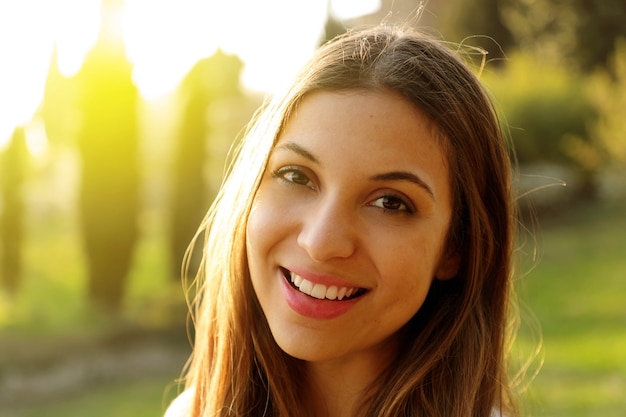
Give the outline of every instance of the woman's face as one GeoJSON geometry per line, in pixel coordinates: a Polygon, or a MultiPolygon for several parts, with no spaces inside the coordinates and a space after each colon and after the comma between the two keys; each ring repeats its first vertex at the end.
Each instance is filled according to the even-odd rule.
{"type": "Polygon", "coordinates": [[[289,355],[311,362],[359,359],[377,362],[395,352],[398,332],[421,307],[433,279],[448,279],[456,274],[458,259],[445,253],[445,242],[452,211],[450,181],[445,155],[434,135],[433,123],[422,113],[396,93],[355,91],[346,93],[316,92],[305,97],[288,122],[273,151],[254,201],[247,227],[247,252],[252,283],[276,343],[289,355]]]}

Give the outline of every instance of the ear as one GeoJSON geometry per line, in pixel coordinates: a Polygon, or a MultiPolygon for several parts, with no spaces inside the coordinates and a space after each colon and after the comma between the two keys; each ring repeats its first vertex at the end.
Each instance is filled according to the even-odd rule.
{"type": "Polygon", "coordinates": [[[435,278],[439,280],[448,280],[455,277],[457,275],[460,265],[461,257],[458,252],[454,252],[443,255],[435,272],[435,278]]]}

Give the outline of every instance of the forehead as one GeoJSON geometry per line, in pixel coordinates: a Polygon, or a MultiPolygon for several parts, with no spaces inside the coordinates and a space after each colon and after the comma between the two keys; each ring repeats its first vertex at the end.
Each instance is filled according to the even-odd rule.
{"type": "MultiPolygon", "coordinates": [[[[278,139],[278,144],[289,142],[297,144],[311,152],[322,165],[331,162],[343,167],[349,167],[353,172],[392,171],[419,171],[421,176],[437,178],[437,182],[448,183],[448,164],[435,123],[422,111],[398,93],[385,90],[378,91],[352,90],[339,92],[317,91],[306,95],[292,113],[278,139]]],[[[278,149],[286,149],[278,145],[278,149]]]]}
{"type": "Polygon", "coordinates": [[[437,125],[420,109],[398,93],[391,90],[359,90],[329,91],[321,90],[306,94],[291,113],[278,137],[278,143],[290,137],[299,138],[321,136],[327,139],[327,146],[335,149],[358,144],[360,148],[375,147],[379,153],[399,147],[408,155],[422,152],[424,148],[440,148],[442,152],[446,142],[437,125]],[[352,141],[338,140],[342,136],[349,136],[358,139],[352,141]]]}

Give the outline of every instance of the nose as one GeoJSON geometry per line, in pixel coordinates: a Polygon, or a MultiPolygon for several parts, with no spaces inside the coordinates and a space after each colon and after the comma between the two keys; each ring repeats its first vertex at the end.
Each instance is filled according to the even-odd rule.
{"type": "Polygon", "coordinates": [[[298,245],[306,251],[311,259],[319,262],[337,258],[348,258],[355,252],[357,245],[357,227],[355,217],[355,213],[351,213],[346,204],[341,202],[339,198],[329,198],[318,201],[304,216],[300,232],[297,239],[298,245]]]}

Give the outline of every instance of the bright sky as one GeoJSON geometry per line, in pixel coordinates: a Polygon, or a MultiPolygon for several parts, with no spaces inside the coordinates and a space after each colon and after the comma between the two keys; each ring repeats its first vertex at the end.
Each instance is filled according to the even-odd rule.
{"type": "MultiPolygon", "coordinates": [[[[172,91],[180,80],[198,59],[212,54],[219,47],[227,52],[239,54],[245,64],[242,82],[250,89],[268,92],[274,91],[292,75],[312,53],[321,36],[329,4],[334,15],[340,18],[347,18],[373,12],[380,7],[380,0],[152,0],[126,0],[124,8],[119,11],[119,31],[125,42],[128,56],[134,66],[133,79],[146,99],[154,98],[172,91]]],[[[80,69],[85,54],[94,43],[100,29],[100,0],[0,0],[0,115],[0,150],[5,146],[14,128],[31,120],[42,98],[46,74],[54,45],[58,50],[60,71],[67,76],[72,76],[80,69]]]]}

